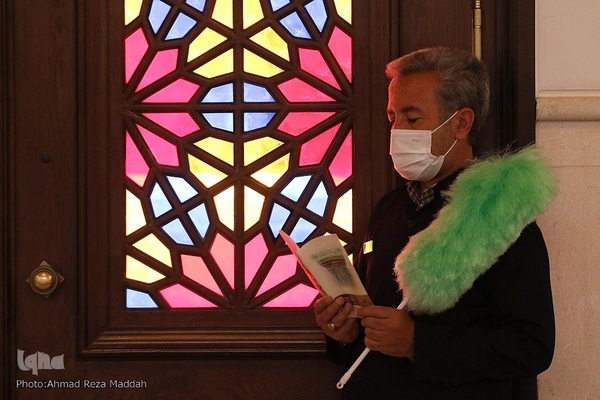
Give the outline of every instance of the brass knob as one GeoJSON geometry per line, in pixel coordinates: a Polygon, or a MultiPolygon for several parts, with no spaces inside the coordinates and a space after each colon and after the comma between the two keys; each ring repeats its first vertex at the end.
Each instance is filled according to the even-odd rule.
{"type": "Polygon", "coordinates": [[[34,292],[48,298],[65,279],[49,265],[45,261],[32,271],[27,281],[34,292]]]}

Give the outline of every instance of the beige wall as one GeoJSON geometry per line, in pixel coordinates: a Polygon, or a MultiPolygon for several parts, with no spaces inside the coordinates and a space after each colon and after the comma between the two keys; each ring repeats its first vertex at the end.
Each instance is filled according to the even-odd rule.
{"type": "Polygon", "coordinates": [[[561,0],[536,0],[536,38],[537,116],[536,141],[548,158],[559,180],[561,192],[545,214],[538,221],[543,229],[549,250],[552,272],[557,332],[555,357],[550,369],[539,377],[539,400],[584,400],[600,399],[600,297],[600,0],[583,0],[576,2],[561,0]]]}

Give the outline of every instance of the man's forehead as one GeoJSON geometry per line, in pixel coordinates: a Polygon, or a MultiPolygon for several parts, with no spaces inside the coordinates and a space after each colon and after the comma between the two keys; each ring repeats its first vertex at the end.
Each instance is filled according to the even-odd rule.
{"type": "Polygon", "coordinates": [[[438,79],[437,75],[428,73],[420,73],[411,75],[398,77],[391,80],[388,89],[389,100],[395,103],[396,107],[405,112],[419,110],[430,107],[432,102],[437,102],[436,91],[438,79]]]}

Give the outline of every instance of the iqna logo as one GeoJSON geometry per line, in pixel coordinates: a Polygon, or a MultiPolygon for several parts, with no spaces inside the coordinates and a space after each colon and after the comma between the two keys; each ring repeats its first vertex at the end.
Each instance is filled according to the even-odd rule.
{"type": "Polygon", "coordinates": [[[17,348],[17,363],[20,370],[25,371],[32,371],[32,375],[38,376],[38,370],[64,370],[64,354],[56,356],[51,358],[48,354],[39,351],[24,358],[24,351],[17,348]]]}

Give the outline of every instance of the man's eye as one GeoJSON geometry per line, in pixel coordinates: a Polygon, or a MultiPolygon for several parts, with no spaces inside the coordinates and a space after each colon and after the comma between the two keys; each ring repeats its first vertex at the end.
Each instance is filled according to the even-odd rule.
{"type": "Polygon", "coordinates": [[[419,118],[407,118],[407,121],[409,124],[413,124],[417,122],[419,118]]]}

